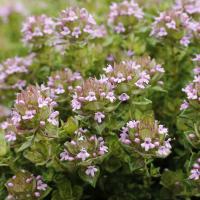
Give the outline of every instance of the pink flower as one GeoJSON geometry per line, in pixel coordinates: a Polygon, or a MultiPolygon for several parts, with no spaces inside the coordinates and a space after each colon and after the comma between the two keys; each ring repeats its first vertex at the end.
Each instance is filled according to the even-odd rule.
{"type": "Polygon", "coordinates": [[[1,123],[1,128],[5,130],[6,129],[7,129],[9,124],[8,123],[6,120],[5,122],[1,123]]]}
{"type": "Polygon", "coordinates": [[[166,71],[164,69],[161,65],[157,64],[159,65],[155,65],[154,69],[159,72],[164,73],[166,71]]]}
{"type": "Polygon", "coordinates": [[[88,95],[85,99],[85,100],[90,101],[96,101],[97,100],[95,92],[90,91],[88,95]]]}
{"type": "Polygon", "coordinates": [[[200,54],[196,54],[195,56],[196,57],[191,60],[195,61],[200,61],[200,54]]]}
{"type": "Polygon", "coordinates": [[[89,176],[90,176],[94,177],[96,172],[99,170],[94,166],[88,166],[86,171],[84,172],[89,176]]]}
{"type": "Polygon", "coordinates": [[[41,180],[37,180],[37,189],[40,190],[45,191],[47,188],[48,187],[47,184],[46,184],[41,180]]]}
{"type": "Polygon", "coordinates": [[[61,159],[59,160],[64,161],[73,161],[74,159],[75,158],[71,157],[66,149],[63,150],[65,151],[60,154],[61,159]]]}
{"type": "Polygon", "coordinates": [[[38,100],[38,107],[41,108],[47,106],[49,102],[48,99],[44,99],[41,97],[39,97],[38,100]]]}
{"type": "Polygon", "coordinates": [[[200,176],[200,170],[198,169],[192,169],[190,172],[190,174],[189,179],[198,180],[199,180],[200,176]]]}
{"type": "Polygon", "coordinates": [[[110,65],[109,65],[105,68],[102,69],[106,72],[104,73],[107,73],[113,72],[113,67],[110,65]]]}
{"type": "Polygon", "coordinates": [[[8,132],[5,136],[5,139],[9,142],[16,141],[16,134],[13,132],[12,131],[8,132]]]}
{"type": "Polygon", "coordinates": [[[170,29],[176,29],[176,23],[173,19],[171,22],[166,23],[166,26],[170,29]]]}
{"type": "Polygon", "coordinates": [[[73,36],[76,38],[79,38],[80,34],[81,36],[81,31],[79,27],[75,27],[73,30],[72,35],[73,36]]]}
{"type": "Polygon", "coordinates": [[[141,72],[139,76],[140,76],[140,78],[135,84],[136,86],[142,89],[144,89],[147,83],[148,84],[150,80],[150,78],[149,74],[148,74],[144,71],[142,72],[141,72]]]}
{"type": "Polygon", "coordinates": [[[108,147],[104,145],[104,142],[101,142],[100,145],[99,150],[99,154],[102,155],[103,155],[108,152],[108,147]]]}
{"type": "Polygon", "coordinates": [[[107,96],[106,94],[106,100],[107,98],[110,102],[114,102],[115,98],[116,99],[114,95],[114,94],[113,90],[112,92],[108,92],[107,96]]]}
{"type": "Polygon", "coordinates": [[[123,102],[123,101],[127,101],[130,97],[125,93],[122,93],[118,98],[119,100],[123,102]]]}
{"type": "Polygon", "coordinates": [[[73,99],[71,102],[72,108],[73,111],[78,110],[81,108],[81,104],[77,99],[73,99]]]}
{"type": "Polygon", "coordinates": [[[63,94],[65,91],[62,85],[60,85],[55,89],[55,93],[58,94],[63,94]]]}
{"type": "Polygon", "coordinates": [[[11,116],[11,119],[14,125],[17,125],[21,120],[21,116],[19,115],[20,114],[15,111],[14,110],[11,114],[12,118],[11,116]]]}
{"type": "Polygon", "coordinates": [[[124,25],[123,24],[119,22],[117,26],[114,27],[115,33],[116,31],[119,35],[119,33],[124,33],[126,31],[124,25]]]}
{"type": "Polygon", "coordinates": [[[41,196],[39,192],[36,192],[34,193],[35,197],[40,197],[41,196]]]}
{"type": "Polygon", "coordinates": [[[127,128],[128,127],[132,129],[137,128],[139,123],[141,122],[139,121],[131,120],[133,121],[129,121],[127,124],[127,128]]]}
{"type": "Polygon", "coordinates": [[[47,120],[48,122],[55,126],[58,126],[59,123],[57,119],[56,119],[59,114],[59,112],[58,111],[54,111],[54,112],[50,114],[49,118],[47,120]]]}
{"type": "Polygon", "coordinates": [[[149,150],[154,148],[156,146],[152,143],[150,142],[152,141],[151,138],[145,138],[144,143],[141,144],[141,147],[145,149],[145,151],[149,151],[149,150]]]}
{"type": "Polygon", "coordinates": [[[96,114],[95,112],[94,120],[98,122],[99,123],[101,123],[103,121],[101,120],[105,118],[105,115],[101,112],[97,112],[96,114]]]}
{"type": "Polygon", "coordinates": [[[165,146],[160,146],[157,152],[158,156],[165,157],[169,155],[171,151],[170,150],[170,149],[165,146]]]}
{"type": "Polygon", "coordinates": [[[83,149],[77,154],[77,158],[82,159],[80,160],[85,161],[90,155],[85,148],[81,148],[83,149]]]}
{"type": "Polygon", "coordinates": [[[120,141],[125,144],[131,144],[131,141],[129,140],[129,136],[125,131],[121,131],[123,132],[120,134],[120,141]]]}
{"type": "Polygon", "coordinates": [[[188,102],[184,100],[184,101],[181,105],[180,110],[184,110],[188,108],[189,107],[189,103],[188,102]]]}
{"type": "Polygon", "coordinates": [[[168,129],[163,126],[164,125],[159,125],[158,129],[158,133],[161,134],[167,135],[166,134],[168,133],[168,129]]]}
{"type": "Polygon", "coordinates": [[[35,115],[36,114],[36,110],[27,110],[25,113],[24,117],[23,115],[22,118],[24,120],[28,120],[32,119],[35,115]]]}
{"type": "Polygon", "coordinates": [[[63,27],[63,31],[60,32],[61,35],[65,36],[70,34],[71,32],[69,28],[67,27],[63,27]]]}
{"type": "MultiPolygon", "coordinates": [[[[168,34],[165,28],[161,27],[157,33],[157,36],[160,37],[166,36],[168,34]]],[[[153,34],[153,33],[152,32],[152,34],[153,34]]]]}
{"type": "Polygon", "coordinates": [[[180,40],[180,44],[181,44],[186,47],[190,44],[190,41],[191,37],[189,36],[185,36],[180,40]]]}

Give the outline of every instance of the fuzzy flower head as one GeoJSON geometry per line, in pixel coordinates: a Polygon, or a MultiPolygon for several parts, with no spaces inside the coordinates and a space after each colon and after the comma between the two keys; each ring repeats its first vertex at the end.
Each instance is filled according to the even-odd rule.
{"type": "Polygon", "coordinates": [[[174,9],[185,12],[189,15],[199,15],[200,13],[200,1],[198,0],[176,0],[174,7],[174,9]]]}
{"type": "MultiPolygon", "coordinates": [[[[27,134],[34,133],[35,130],[40,131],[46,135],[48,135],[45,130],[50,128],[54,129],[59,126],[58,118],[59,112],[54,110],[55,105],[56,107],[56,102],[52,100],[49,96],[50,92],[49,89],[44,90],[40,87],[30,86],[27,89],[18,94],[16,99],[14,108],[10,116],[7,121],[0,126],[5,130],[5,137],[8,142],[12,142],[18,139],[18,137],[22,137],[27,134]]],[[[51,132],[56,132],[55,130],[51,132]]]]}
{"type": "MultiPolygon", "coordinates": [[[[105,68],[104,67],[105,75],[112,84],[116,87],[120,87],[121,84],[127,85],[126,86],[130,94],[133,90],[139,90],[142,92],[143,90],[151,85],[155,84],[162,76],[164,72],[164,68],[160,65],[156,64],[155,60],[151,60],[150,57],[141,57],[141,58],[128,61],[123,61],[117,65],[116,62],[113,66],[109,65],[105,68]],[[153,79],[154,81],[151,80],[153,79]]],[[[126,91],[121,91],[122,93],[119,97],[122,101],[125,101],[129,99],[129,96],[125,93],[124,95],[124,92],[128,92],[126,91]]]]}
{"type": "Polygon", "coordinates": [[[185,46],[187,46],[190,42],[190,27],[189,29],[190,24],[190,20],[189,16],[185,13],[180,11],[173,10],[170,10],[160,13],[159,17],[156,17],[154,22],[152,25],[151,37],[152,36],[153,36],[159,39],[163,38],[167,38],[173,40],[179,40],[179,42],[185,46]]]}
{"type": "Polygon", "coordinates": [[[171,150],[171,146],[170,144],[171,138],[167,139],[168,133],[168,129],[158,123],[158,121],[147,120],[135,121],[137,120],[132,120],[127,123],[125,127],[123,127],[121,132],[120,134],[120,138],[119,140],[124,144],[129,146],[134,150],[144,155],[156,157],[166,157],[170,154],[171,150]]]}
{"type": "Polygon", "coordinates": [[[135,25],[139,20],[143,19],[143,17],[144,15],[142,10],[134,0],[129,0],[131,1],[125,0],[119,3],[112,3],[110,7],[110,10],[108,18],[108,23],[113,29],[116,33],[124,33],[128,31],[132,30],[134,24],[135,25]]]}
{"type": "Polygon", "coordinates": [[[190,25],[189,23],[189,27],[191,35],[195,41],[198,41],[200,38],[200,22],[198,21],[191,20],[190,25]]]}
{"type": "Polygon", "coordinates": [[[67,93],[72,92],[73,88],[77,85],[82,82],[82,76],[77,72],[73,72],[68,68],[63,69],[65,70],[53,72],[51,76],[48,78],[48,82],[47,84],[51,90],[51,94],[53,97],[57,97],[67,92],[67,93]]]}
{"type": "Polygon", "coordinates": [[[198,67],[194,69],[194,73],[195,75],[193,81],[190,83],[184,88],[182,90],[187,96],[187,98],[183,103],[181,106],[180,110],[185,110],[189,108],[194,108],[199,109],[200,105],[200,72],[199,67],[198,67]]]}
{"type": "Polygon", "coordinates": [[[32,64],[33,62],[34,54],[30,54],[29,56],[25,57],[19,57],[9,58],[2,63],[0,65],[0,90],[22,90],[24,86],[25,88],[26,82],[23,76],[29,72],[29,68],[32,64]]]}
{"type": "Polygon", "coordinates": [[[189,180],[190,179],[194,181],[198,181],[199,183],[200,177],[200,158],[198,158],[195,163],[194,163],[190,172],[189,180]]]}
{"type": "Polygon", "coordinates": [[[92,136],[88,134],[88,131],[81,131],[79,130],[75,132],[74,137],[72,137],[71,141],[67,141],[64,145],[65,147],[64,151],[60,154],[60,160],[62,161],[80,163],[85,162],[88,164],[95,164],[95,160],[97,160],[97,158],[101,157],[107,154],[109,150],[104,141],[102,137],[97,137],[96,135],[92,135],[92,136]]]}
{"type": "MultiPolygon", "coordinates": [[[[8,23],[10,18],[13,14],[19,14],[25,16],[27,15],[27,10],[22,3],[13,1],[7,1],[7,3],[0,6],[0,21],[1,19],[4,23],[8,23]]],[[[1,3],[2,5],[2,2],[1,3]]]]}
{"type": "MultiPolygon", "coordinates": [[[[115,102],[116,98],[116,96],[115,96],[112,84],[104,77],[104,78],[97,80],[99,79],[94,78],[90,78],[83,82],[82,85],[76,87],[74,91],[75,91],[72,101],[72,107],[74,111],[82,109],[87,110],[89,105],[93,105],[95,103],[99,103],[99,105],[101,104],[105,106],[111,103],[111,104],[115,102]]],[[[92,107],[95,108],[95,105],[92,107]]]]}
{"type": "Polygon", "coordinates": [[[40,48],[43,46],[48,44],[50,37],[54,32],[54,21],[49,17],[43,14],[44,15],[36,16],[32,16],[28,17],[26,21],[24,23],[21,31],[23,35],[23,40],[26,45],[29,45],[34,48],[40,48]]]}
{"type": "Polygon", "coordinates": [[[56,35],[58,43],[63,43],[63,45],[67,43],[81,42],[85,42],[89,39],[97,38],[101,38],[105,36],[106,32],[105,27],[101,26],[98,26],[95,20],[91,14],[84,8],[74,8],[70,7],[72,8],[68,8],[65,10],[61,11],[60,15],[57,19],[56,24],[56,35]]]}
{"type": "Polygon", "coordinates": [[[47,184],[43,182],[42,177],[40,176],[35,176],[29,172],[24,170],[20,170],[22,171],[18,171],[13,177],[9,179],[5,185],[8,191],[8,195],[7,199],[15,200],[20,199],[27,199],[27,198],[31,200],[40,199],[41,196],[45,196],[44,195],[47,191],[49,188],[47,184]]]}

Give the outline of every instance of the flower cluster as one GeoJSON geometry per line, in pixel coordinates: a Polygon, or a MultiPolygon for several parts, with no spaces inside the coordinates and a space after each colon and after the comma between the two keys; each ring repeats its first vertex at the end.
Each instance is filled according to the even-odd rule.
{"type": "Polygon", "coordinates": [[[64,44],[70,42],[81,41],[81,42],[86,40],[90,38],[92,39],[95,38],[101,38],[105,36],[106,32],[105,27],[103,26],[99,26],[97,25],[95,20],[91,14],[84,8],[69,8],[67,9],[62,11],[59,17],[56,22],[56,31],[57,39],[56,39],[58,44],[62,43],[64,44]]]}
{"type": "Polygon", "coordinates": [[[79,163],[88,166],[88,170],[87,168],[86,173],[88,175],[94,176],[94,175],[97,170],[97,168],[91,164],[97,164],[96,162],[99,160],[108,153],[108,148],[105,144],[104,140],[102,137],[98,137],[95,135],[89,135],[88,130],[80,128],[74,133],[74,137],[70,140],[72,141],[68,141],[64,144],[65,148],[64,150],[60,155],[60,160],[63,161],[79,163]]]}
{"type": "Polygon", "coordinates": [[[194,162],[192,169],[191,168],[189,179],[191,179],[197,181],[200,179],[200,158],[198,158],[196,162],[195,164],[194,162]]]}
{"type": "Polygon", "coordinates": [[[198,67],[197,66],[194,70],[194,74],[195,74],[193,81],[190,83],[184,88],[182,90],[187,96],[187,100],[184,100],[183,104],[181,105],[180,110],[184,110],[188,108],[189,107],[199,108],[200,102],[200,68],[198,67]]]}
{"type": "Polygon", "coordinates": [[[8,23],[9,19],[9,18],[13,13],[17,13],[22,15],[26,15],[27,14],[27,10],[25,9],[24,5],[18,2],[11,2],[7,3],[4,5],[0,7],[0,17],[4,23],[8,23]]]}
{"type": "Polygon", "coordinates": [[[10,58],[6,60],[2,63],[0,65],[0,89],[4,90],[7,89],[19,89],[21,90],[26,84],[26,80],[25,82],[24,77],[22,81],[22,75],[27,74],[29,70],[29,68],[32,64],[33,62],[34,54],[30,54],[29,56],[23,57],[18,57],[10,58]]]}
{"type": "Polygon", "coordinates": [[[134,151],[141,153],[143,155],[147,154],[151,156],[164,157],[168,156],[169,155],[171,151],[171,147],[170,143],[171,139],[170,138],[166,139],[168,135],[168,129],[163,126],[164,125],[159,125],[158,121],[137,120],[132,120],[127,123],[125,127],[123,127],[121,132],[120,134],[120,138],[119,140],[124,144],[130,146],[133,150],[134,151]]]}
{"type": "Polygon", "coordinates": [[[38,131],[40,131],[46,135],[49,133],[44,130],[50,127],[57,127],[59,123],[58,120],[59,111],[54,111],[54,107],[57,105],[55,101],[52,100],[49,96],[50,93],[48,89],[41,87],[41,88],[33,86],[29,86],[26,90],[18,94],[15,102],[15,106],[12,112],[10,118],[6,122],[2,123],[1,127],[5,130],[5,137],[8,142],[14,141],[24,136],[24,135],[32,133],[33,134],[38,131]]]}
{"type": "Polygon", "coordinates": [[[54,32],[54,28],[55,24],[51,17],[47,17],[45,14],[38,16],[32,16],[28,17],[26,21],[24,23],[21,31],[23,34],[23,39],[24,43],[34,47],[36,48],[40,48],[41,47],[48,42],[48,41],[50,37],[54,32]]]}
{"type": "Polygon", "coordinates": [[[43,181],[41,176],[35,176],[29,172],[24,170],[20,170],[11,178],[7,181],[6,186],[7,189],[9,194],[8,193],[7,199],[10,200],[18,200],[18,199],[22,200],[29,199],[31,200],[40,199],[41,196],[45,196],[44,195],[49,189],[48,185],[45,183],[43,181]]]}
{"type": "Polygon", "coordinates": [[[185,12],[190,15],[199,14],[200,12],[200,1],[198,0],[176,0],[175,6],[173,7],[177,10],[180,10],[185,12]]]}
{"type": "Polygon", "coordinates": [[[108,24],[111,25],[116,33],[124,33],[131,29],[132,31],[132,27],[137,21],[142,19],[144,14],[141,8],[139,8],[138,4],[133,0],[127,1],[129,0],[125,0],[119,3],[112,3],[110,7],[109,17],[108,20],[108,24]]]}
{"type": "Polygon", "coordinates": [[[169,11],[161,12],[159,16],[160,17],[156,17],[154,23],[152,24],[152,28],[151,35],[155,36],[157,38],[166,38],[174,40],[179,40],[181,45],[186,46],[188,46],[190,42],[191,37],[190,28],[191,30],[191,25],[189,16],[185,13],[181,11],[173,10],[167,10],[169,11]]]}
{"type": "Polygon", "coordinates": [[[118,64],[114,64],[114,66],[108,65],[108,67],[104,68],[104,70],[108,79],[113,85],[117,85],[124,82],[133,89],[145,89],[148,85],[152,84],[153,80],[155,81],[156,78],[157,82],[164,72],[165,72],[161,65],[157,64],[156,64],[155,60],[151,60],[150,57],[141,57],[141,58],[133,60],[127,61],[122,61],[122,62],[118,64]]]}
{"type": "Polygon", "coordinates": [[[104,106],[108,104],[109,103],[113,103],[116,99],[116,97],[114,93],[113,86],[105,77],[100,78],[99,80],[95,78],[90,78],[83,82],[82,85],[76,87],[74,90],[75,91],[73,97],[71,104],[74,111],[82,109],[86,109],[87,111],[87,105],[91,104],[89,103],[97,102],[102,103],[104,106]]]}
{"type": "Polygon", "coordinates": [[[72,91],[74,87],[82,81],[82,76],[77,72],[72,72],[69,68],[65,68],[64,70],[53,72],[51,76],[48,78],[48,82],[47,84],[51,90],[51,96],[55,98],[55,97],[60,95],[61,94],[68,92],[66,91],[70,92],[72,91]]]}

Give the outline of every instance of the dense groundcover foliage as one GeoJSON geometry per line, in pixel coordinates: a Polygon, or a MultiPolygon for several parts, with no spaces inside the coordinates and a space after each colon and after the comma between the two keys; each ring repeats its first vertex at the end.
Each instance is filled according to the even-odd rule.
{"type": "Polygon", "coordinates": [[[200,0],[115,0],[95,0],[19,1],[6,1],[0,8],[0,41],[1,45],[0,62],[0,199],[11,200],[109,200],[187,200],[200,198],[200,41],[200,0]]]}

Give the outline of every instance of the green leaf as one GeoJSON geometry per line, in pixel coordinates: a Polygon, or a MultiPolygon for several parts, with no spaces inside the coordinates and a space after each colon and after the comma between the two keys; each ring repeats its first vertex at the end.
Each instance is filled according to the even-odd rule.
{"type": "Polygon", "coordinates": [[[6,155],[7,151],[8,150],[6,141],[3,133],[0,131],[0,156],[2,156],[6,155]]]}
{"type": "Polygon", "coordinates": [[[71,183],[70,181],[66,179],[67,180],[61,181],[58,183],[57,184],[60,197],[64,199],[68,199],[73,197],[73,195],[71,183]]]}
{"type": "Polygon", "coordinates": [[[105,162],[104,166],[107,171],[111,173],[112,173],[118,170],[122,165],[119,159],[115,158],[116,157],[112,157],[110,158],[106,161],[105,162]]]}
{"type": "Polygon", "coordinates": [[[80,200],[83,194],[83,188],[77,185],[76,184],[73,188],[73,194],[76,200],[80,200]]]}
{"type": "Polygon", "coordinates": [[[64,127],[63,127],[66,133],[67,134],[71,135],[72,134],[78,129],[78,123],[73,117],[69,117],[67,121],[64,125],[64,127]]]}
{"type": "Polygon", "coordinates": [[[34,136],[30,136],[32,137],[29,137],[27,141],[22,144],[17,151],[17,153],[23,151],[32,145],[34,136]]]}
{"type": "Polygon", "coordinates": [[[147,105],[152,103],[152,101],[148,99],[144,98],[140,101],[132,101],[132,104],[137,105],[147,105]]]}

